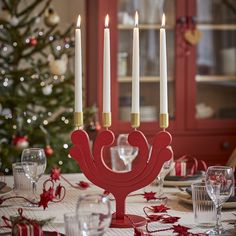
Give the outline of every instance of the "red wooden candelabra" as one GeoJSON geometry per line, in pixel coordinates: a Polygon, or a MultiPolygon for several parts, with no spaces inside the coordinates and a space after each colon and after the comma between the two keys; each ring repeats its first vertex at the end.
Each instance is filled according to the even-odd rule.
{"type": "Polygon", "coordinates": [[[116,211],[113,215],[112,220],[111,227],[123,228],[132,227],[131,221],[137,226],[143,226],[146,222],[145,218],[140,216],[134,215],[126,214],[125,209],[125,200],[128,194],[146,186],[152,182],[157,176],[161,169],[164,162],[172,158],[172,151],[170,147],[172,137],[168,132],[164,130],[156,134],[151,148],[150,149],[146,139],[142,132],[136,129],[129,134],[128,141],[133,146],[137,146],[139,149],[137,165],[134,166],[130,172],[116,172],[110,169],[105,163],[103,157],[103,150],[104,146],[109,146],[113,144],[114,140],[114,136],[113,132],[107,129],[100,133],[94,142],[93,151],[91,151],[90,147],[88,134],[83,129],[78,129],[72,133],[71,139],[74,145],[70,151],[71,156],[76,160],[85,176],[93,183],[98,186],[113,194],[116,201],[116,211]]]}

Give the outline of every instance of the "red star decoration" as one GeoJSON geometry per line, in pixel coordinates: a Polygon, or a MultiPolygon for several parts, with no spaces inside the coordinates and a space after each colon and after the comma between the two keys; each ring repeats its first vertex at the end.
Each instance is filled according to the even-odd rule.
{"type": "Polygon", "coordinates": [[[61,170],[60,168],[52,168],[50,178],[51,176],[51,180],[55,181],[60,180],[61,170]]]}
{"type": "Polygon", "coordinates": [[[38,204],[39,208],[41,206],[43,206],[44,209],[48,207],[48,203],[53,200],[54,197],[53,188],[51,187],[47,190],[44,189],[42,194],[40,196],[40,200],[38,204]]]}
{"type": "Polygon", "coordinates": [[[144,198],[148,201],[152,200],[156,200],[158,198],[155,197],[156,193],[157,192],[151,192],[153,191],[149,192],[144,192],[144,194],[142,194],[144,198]]]}
{"type": "Polygon", "coordinates": [[[89,187],[89,183],[88,183],[84,181],[80,181],[80,182],[76,184],[81,187],[83,189],[87,189],[89,187]]]}
{"type": "Polygon", "coordinates": [[[173,228],[172,228],[175,233],[178,233],[179,236],[183,236],[188,235],[188,231],[190,228],[183,226],[182,226],[178,224],[179,225],[173,225],[173,228]]]}
{"type": "Polygon", "coordinates": [[[163,217],[161,222],[164,223],[175,223],[181,218],[179,217],[175,217],[170,216],[166,217],[163,217]]]}
{"type": "Polygon", "coordinates": [[[167,210],[171,209],[165,206],[166,205],[160,204],[162,205],[151,206],[152,208],[152,210],[154,213],[167,212],[167,210]]]}
{"type": "Polygon", "coordinates": [[[60,183],[56,188],[55,193],[55,197],[57,197],[61,198],[61,192],[63,187],[60,183]]]}

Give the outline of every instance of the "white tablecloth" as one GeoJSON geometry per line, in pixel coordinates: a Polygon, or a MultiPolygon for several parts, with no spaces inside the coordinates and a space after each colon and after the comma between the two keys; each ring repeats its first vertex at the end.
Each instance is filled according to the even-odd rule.
{"type": "MultiPolygon", "coordinates": [[[[77,199],[82,194],[95,193],[102,193],[103,190],[91,184],[89,188],[85,190],[74,189],[61,179],[60,183],[66,187],[66,195],[64,200],[59,203],[50,203],[46,209],[36,207],[32,208],[27,207],[23,207],[24,211],[24,215],[31,218],[44,219],[51,217],[55,218],[53,222],[49,225],[44,227],[44,230],[51,231],[56,231],[64,233],[64,221],[63,216],[65,212],[75,211],[77,199]]],[[[172,209],[167,211],[169,215],[182,217],[177,223],[192,228],[191,232],[205,232],[206,230],[197,227],[194,223],[193,214],[191,205],[181,203],[175,195],[175,193],[181,191],[177,188],[164,188],[165,194],[168,198],[167,206],[172,209]]],[[[135,214],[144,216],[143,207],[155,205],[155,202],[148,202],[141,196],[137,196],[133,197],[128,197],[126,201],[126,212],[130,214],[135,214]]],[[[8,217],[12,215],[16,215],[17,209],[23,205],[17,198],[6,202],[0,208],[0,216],[4,216],[8,217]]],[[[133,235],[134,229],[117,229],[111,228],[106,232],[105,236],[120,236],[127,235],[125,236],[133,235]]],[[[236,218],[232,213],[236,211],[232,210],[224,210],[222,214],[222,220],[225,228],[233,228],[233,225],[229,225],[228,221],[236,218]]],[[[73,183],[77,183],[82,180],[90,182],[81,174],[64,174],[63,176],[73,183]]],[[[157,222],[151,224],[151,229],[169,228],[173,224],[162,224],[157,222]]],[[[43,176],[38,185],[38,192],[42,192],[42,182],[49,177],[47,176],[43,176]]],[[[143,193],[144,191],[155,191],[155,185],[146,189],[137,191],[137,193],[143,193]]],[[[13,186],[13,178],[9,176],[6,177],[6,181],[9,186],[13,186]]],[[[172,231],[165,231],[163,232],[159,232],[158,235],[173,235],[172,231]]],[[[114,201],[111,201],[113,211],[115,212],[114,201]]],[[[1,218],[0,225],[4,225],[1,218]]],[[[0,229],[0,233],[5,230],[0,229]]],[[[13,191],[10,195],[14,195],[13,191]]]]}

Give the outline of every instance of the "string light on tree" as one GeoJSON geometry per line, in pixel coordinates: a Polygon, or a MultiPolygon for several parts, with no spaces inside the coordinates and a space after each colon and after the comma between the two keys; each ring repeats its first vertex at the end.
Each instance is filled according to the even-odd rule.
{"type": "MultiPolygon", "coordinates": [[[[74,51],[73,49],[75,40],[74,33],[74,28],[72,24],[67,26],[59,26],[60,21],[59,16],[48,4],[51,0],[40,0],[42,1],[32,0],[31,4],[25,4],[24,0],[14,1],[14,6],[7,1],[8,7],[0,10],[0,51],[1,56],[0,59],[0,80],[1,102],[4,106],[0,111],[0,120],[1,128],[5,131],[3,135],[7,143],[13,145],[1,145],[0,150],[0,155],[2,163],[2,171],[6,168],[11,168],[12,162],[16,162],[21,153],[22,146],[26,146],[29,141],[31,146],[39,146],[44,147],[48,157],[47,169],[59,161],[63,162],[63,171],[75,172],[80,169],[74,165],[67,165],[68,161],[67,157],[68,151],[63,145],[70,141],[68,134],[71,130],[70,122],[73,118],[73,111],[69,110],[74,105],[73,96],[73,73],[68,67],[68,62],[69,58],[73,58],[74,51]],[[40,124],[46,129],[49,135],[43,135],[39,128],[40,124]],[[60,131],[65,139],[58,135],[58,121],[60,121],[60,131]],[[46,57],[53,54],[53,59],[49,62],[46,57]],[[53,136],[53,144],[46,140],[53,136]],[[66,111],[58,112],[62,106],[66,111]],[[55,142],[57,144],[57,148],[52,147],[55,142]],[[63,115],[65,120],[60,120],[63,115]],[[22,119],[22,123],[17,121],[22,119]],[[2,19],[6,17],[7,21],[2,19]],[[15,37],[6,37],[11,35],[15,37]]],[[[88,122],[86,115],[85,122],[88,122]]]]}

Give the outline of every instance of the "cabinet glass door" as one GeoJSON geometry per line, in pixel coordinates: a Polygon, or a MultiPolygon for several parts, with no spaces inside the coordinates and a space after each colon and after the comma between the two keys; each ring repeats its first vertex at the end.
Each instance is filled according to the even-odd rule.
{"type": "Polygon", "coordinates": [[[196,118],[201,119],[236,119],[236,38],[236,0],[197,0],[197,27],[202,33],[202,37],[197,47],[197,74],[195,78],[197,85],[196,114],[196,118]]]}
{"type": "Polygon", "coordinates": [[[167,49],[168,71],[168,81],[169,113],[172,120],[175,116],[175,100],[174,61],[174,46],[175,6],[175,0],[167,0],[163,1],[159,0],[118,0],[118,50],[118,73],[117,77],[118,81],[119,101],[119,119],[122,121],[130,121],[131,99],[131,95],[132,91],[131,87],[132,69],[132,36],[134,24],[134,16],[136,9],[139,13],[140,45],[140,109],[141,122],[158,121],[159,113],[159,39],[159,30],[161,26],[161,21],[163,10],[166,15],[167,49]]]}

